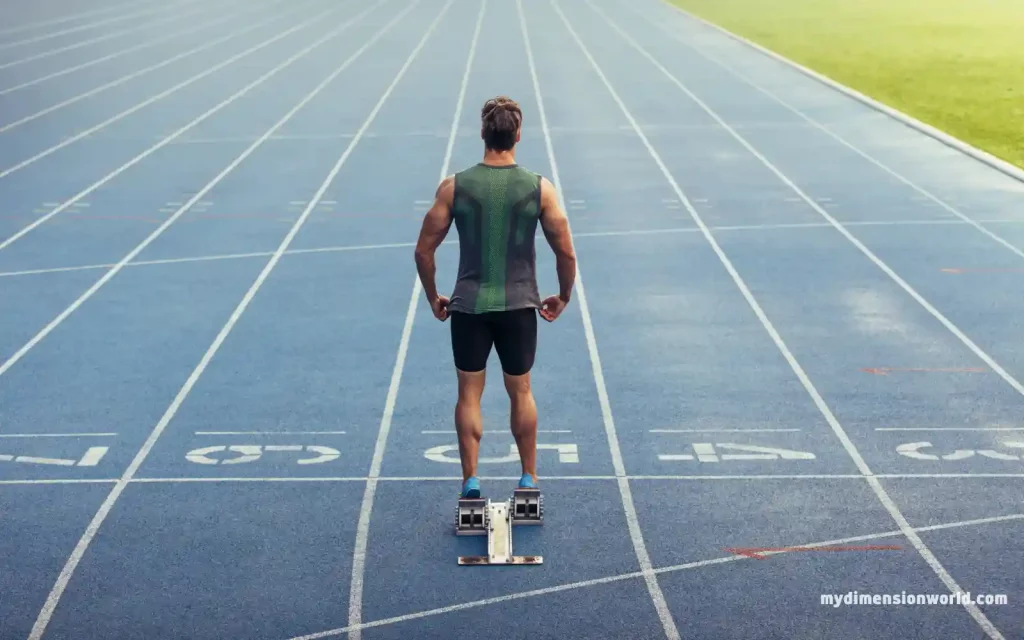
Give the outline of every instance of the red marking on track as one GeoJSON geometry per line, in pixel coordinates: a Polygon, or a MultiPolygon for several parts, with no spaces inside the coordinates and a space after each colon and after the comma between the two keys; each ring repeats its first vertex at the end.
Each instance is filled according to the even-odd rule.
{"type": "Polygon", "coordinates": [[[880,367],[876,368],[863,368],[862,371],[876,375],[885,376],[893,372],[907,372],[930,373],[940,372],[945,373],[977,373],[986,372],[987,370],[983,368],[964,367],[962,368],[909,368],[887,367],[880,367]]]}
{"type": "Polygon", "coordinates": [[[866,551],[901,550],[901,545],[866,545],[854,546],[846,545],[844,546],[800,547],[780,547],[772,548],[766,547],[744,548],[726,548],[725,551],[738,555],[754,559],[762,560],[767,558],[764,553],[810,552],[833,552],[866,551]]]}

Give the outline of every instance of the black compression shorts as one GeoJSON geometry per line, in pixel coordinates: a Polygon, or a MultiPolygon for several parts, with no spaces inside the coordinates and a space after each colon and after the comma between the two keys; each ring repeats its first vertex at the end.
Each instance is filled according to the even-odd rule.
{"type": "Polygon", "coordinates": [[[454,312],[450,313],[452,346],[456,369],[467,372],[479,372],[485,369],[492,345],[498,355],[503,371],[509,375],[522,375],[530,371],[534,363],[537,343],[537,311],[531,308],[476,314],[454,312]]]}

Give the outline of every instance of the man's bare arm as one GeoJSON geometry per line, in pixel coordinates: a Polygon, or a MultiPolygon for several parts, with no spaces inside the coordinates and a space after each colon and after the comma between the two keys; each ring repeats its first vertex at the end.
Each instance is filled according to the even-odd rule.
{"type": "Polygon", "coordinates": [[[436,273],[435,251],[445,238],[453,221],[452,208],[454,193],[454,176],[449,176],[443,180],[436,191],[433,204],[424,217],[415,252],[415,260],[420,280],[428,300],[431,304],[438,299],[435,277],[436,273]]]}
{"type": "Polygon", "coordinates": [[[576,276],[576,258],[567,216],[559,203],[557,192],[553,184],[545,178],[542,178],[541,191],[541,207],[540,222],[545,236],[556,257],[556,267],[560,289],[559,296],[564,303],[569,303],[576,276]]]}

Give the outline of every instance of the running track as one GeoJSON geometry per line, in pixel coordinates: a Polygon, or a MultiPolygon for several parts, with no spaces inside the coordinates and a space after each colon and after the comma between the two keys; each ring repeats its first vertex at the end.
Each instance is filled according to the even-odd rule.
{"type": "MultiPolygon", "coordinates": [[[[1024,497],[1023,184],[656,0],[170,0],[49,0],[4,5],[0,26],[0,638],[106,639],[491,638],[993,639],[1022,637],[1024,497]],[[519,161],[556,181],[572,221],[582,277],[564,318],[542,329],[536,379],[546,526],[516,533],[517,550],[546,556],[541,567],[460,568],[457,555],[481,553],[483,539],[452,536],[458,469],[451,420],[454,387],[447,327],[433,320],[415,278],[411,248],[439,177],[479,160],[478,107],[496,93],[519,99],[527,117],[519,161]],[[1006,594],[1009,604],[829,607],[821,594],[950,594],[1006,594]]],[[[495,358],[485,400],[484,493],[504,499],[518,475],[495,358]]],[[[439,283],[450,288],[458,253],[449,242],[439,252],[439,283]]],[[[538,249],[543,291],[556,291],[554,261],[542,241],[538,249]]]]}

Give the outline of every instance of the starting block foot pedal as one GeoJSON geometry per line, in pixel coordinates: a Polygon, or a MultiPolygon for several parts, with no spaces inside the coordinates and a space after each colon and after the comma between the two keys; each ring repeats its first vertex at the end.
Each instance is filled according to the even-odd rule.
{"type": "MultiPolygon", "coordinates": [[[[459,565],[520,565],[531,564],[536,565],[544,563],[542,556],[514,556],[512,547],[513,509],[514,500],[496,503],[486,499],[482,519],[485,524],[484,532],[488,538],[488,556],[461,556],[458,561],[459,565]]],[[[463,512],[463,504],[464,500],[460,500],[460,523],[463,512]]],[[[457,530],[457,535],[468,535],[457,530]]]]}
{"type": "Polygon", "coordinates": [[[543,498],[538,488],[518,488],[513,491],[511,502],[513,525],[541,525],[543,521],[543,498]]]}
{"type": "Polygon", "coordinates": [[[459,498],[456,517],[456,535],[486,535],[488,526],[487,515],[487,507],[489,500],[482,498],[459,498]]]}

